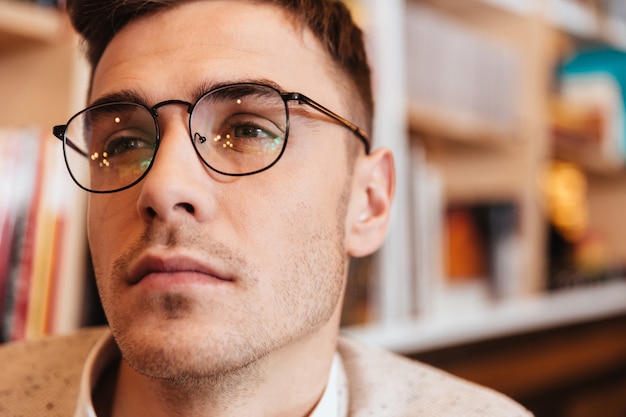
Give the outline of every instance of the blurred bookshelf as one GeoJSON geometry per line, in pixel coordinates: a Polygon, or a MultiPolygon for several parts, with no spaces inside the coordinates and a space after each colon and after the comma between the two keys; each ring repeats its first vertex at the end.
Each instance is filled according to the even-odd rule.
{"type": "Polygon", "coordinates": [[[76,37],[71,30],[63,13],[55,6],[32,2],[2,0],[0,4],[0,87],[3,97],[0,109],[0,257],[0,342],[39,337],[49,334],[68,332],[82,325],[89,302],[85,301],[84,291],[87,286],[87,249],[84,223],[86,204],[83,194],[78,192],[65,171],[61,143],[50,134],[53,125],[63,122],[68,116],[82,107],[86,98],[87,70],[79,55],[76,37]]]}
{"type": "Polygon", "coordinates": [[[375,145],[392,148],[397,164],[397,190],[387,243],[374,258],[355,262],[347,289],[343,333],[369,344],[377,345],[432,364],[505,393],[527,405],[538,417],[623,416],[626,412],[623,389],[626,384],[626,217],[626,173],[625,72],[621,73],[626,47],[626,3],[618,0],[363,0],[350,2],[357,10],[367,35],[373,64],[378,110],[375,120],[375,145]]]}
{"type": "Polygon", "coordinates": [[[358,9],[371,46],[379,111],[375,119],[377,145],[393,149],[398,167],[397,195],[387,243],[366,271],[372,276],[360,278],[359,301],[349,300],[361,312],[357,315],[346,314],[343,331],[361,340],[408,354],[614,317],[626,313],[626,221],[620,213],[626,205],[625,157],[619,153],[626,136],[618,127],[623,123],[622,91],[609,83],[588,85],[566,77],[569,62],[583,50],[607,48],[619,51],[626,47],[626,10],[620,1],[531,0],[416,0],[398,1],[366,0],[349,2],[358,9]],[[484,242],[473,241],[463,250],[450,251],[451,233],[467,234],[468,225],[451,224],[447,214],[451,208],[499,207],[504,204],[514,209],[487,229],[483,220],[474,220],[484,242]],[[459,257],[475,263],[468,254],[483,245],[478,256],[487,267],[462,279],[451,279],[450,269],[459,257]],[[563,198],[578,202],[574,208],[563,205],[563,198]],[[370,291],[363,290],[363,282],[370,281],[370,291]],[[571,178],[581,178],[574,188],[571,178]]]}
{"type": "Polygon", "coordinates": [[[392,148],[397,163],[397,190],[387,243],[374,258],[355,262],[347,289],[343,333],[369,344],[381,346],[434,365],[506,393],[530,408],[539,417],[622,417],[626,412],[623,388],[626,384],[626,196],[626,158],[625,87],[626,3],[619,0],[352,0],[367,34],[373,67],[378,109],[375,119],[375,145],[392,148]]]}
{"type": "Polygon", "coordinates": [[[52,44],[60,41],[63,35],[67,30],[62,14],[57,10],[50,6],[41,6],[33,2],[15,1],[4,0],[0,4],[0,47],[0,51],[23,47],[35,43],[52,44]]]}

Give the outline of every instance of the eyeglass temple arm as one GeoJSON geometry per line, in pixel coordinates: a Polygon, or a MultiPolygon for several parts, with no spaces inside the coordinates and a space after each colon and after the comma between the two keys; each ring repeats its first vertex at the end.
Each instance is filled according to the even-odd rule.
{"type": "Polygon", "coordinates": [[[53,135],[57,138],[65,143],[72,149],[79,153],[81,155],[87,158],[88,154],[80,149],[70,140],[65,137],[65,132],[67,125],[58,125],[53,127],[53,135]]]}
{"type": "Polygon", "coordinates": [[[364,131],[346,119],[342,117],[306,96],[300,93],[288,93],[283,96],[288,100],[294,100],[308,105],[319,112],[341,123],[350,130],[361,140],[365,147],[366,154],[369,154],[370,148],[368,137],[364,131]]]}

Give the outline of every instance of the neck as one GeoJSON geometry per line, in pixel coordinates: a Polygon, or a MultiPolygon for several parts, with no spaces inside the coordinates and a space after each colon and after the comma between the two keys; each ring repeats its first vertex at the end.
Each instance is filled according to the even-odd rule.
{"type": "Polygon", "coordinates": [[[243,368],[226,373],[193,380],[158,380],[139,374],[122,359],[117,379],[111,415],[113,417],[140,416],[177,416],[184,417],[207,416],[216,417],[249,416],[303,417],[310,414],[317,404],[323,393],[327,383],[336,347],[336,329],[333,334],[316,333],[312,338],[302,339],[271,353],[266,357],[243,368]]]}

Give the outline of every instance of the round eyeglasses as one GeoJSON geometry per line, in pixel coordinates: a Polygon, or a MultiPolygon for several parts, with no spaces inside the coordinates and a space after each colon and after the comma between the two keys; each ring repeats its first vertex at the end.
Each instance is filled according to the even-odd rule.
{"type": "Polygon", "coordinates": [[[157,120],[159,107],[171,104],[181,104],[188,107],[190,137],[197,154],[206,166],[218,173],[231,176],[251,175],[269,169],[278,161],[284,152],[289,136],[289,101],[295,101],[304,104],[329,117],[350,130],[365,145],[365,152],[369,154],[369,142],[365,132],[347,120],[300,93],[285,93],[271,86],[254,83],[239,83],[225,85],[211,90],[192,103],[179,100],[167,100],[149,108],[145,105],[133,102],[109,102],[88,107],[75,115],[64,125],[53,127],[53,134],[63,141],[64,156],[69,173],[77,185],[87,191],[97,193],[109,193],[124,190],[138,183],[146,176],[154,161],[160,142],[159,126],[157,120]]]}

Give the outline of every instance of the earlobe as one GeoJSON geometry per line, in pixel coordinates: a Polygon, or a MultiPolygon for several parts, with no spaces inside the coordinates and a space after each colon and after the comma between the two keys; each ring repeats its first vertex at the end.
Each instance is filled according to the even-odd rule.
{"type": "Polygon", "coordinates": [[[395,187],[395,174],[393,157],[389,149],[379,149],[358,161],[355,168],[354,185],[347,235],[347,246],[348,254],[353,257],[360,257],[368,255],[374,252],[382,245],[386,234],[395,187]]]}

